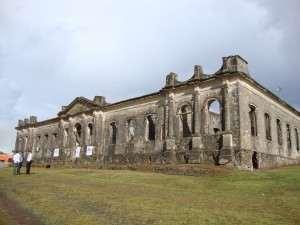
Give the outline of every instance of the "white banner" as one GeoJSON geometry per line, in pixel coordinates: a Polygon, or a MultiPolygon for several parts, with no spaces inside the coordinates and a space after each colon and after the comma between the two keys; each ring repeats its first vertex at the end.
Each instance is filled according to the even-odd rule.
{"type": "Polygon", "coordinates": [[[59,157],[59,148],[55,148],[57,149],[54,149],[53,157],[59,157]]]}
{"type": "Polygon", "coordinates": [[[87,146],[86,155],[89,156],[93,155],[93,152],[94,146],[87,146]]]}
{"type": "Polygon", "coordinates": [[[80,158],[80,155],[81,147],[77,146],[79,147],[76,147],[75,152],[75,158],[80,158]]]}

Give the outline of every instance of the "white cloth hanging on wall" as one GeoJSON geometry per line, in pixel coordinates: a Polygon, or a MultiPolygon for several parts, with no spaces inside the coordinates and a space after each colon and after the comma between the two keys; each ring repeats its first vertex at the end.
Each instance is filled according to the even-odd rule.
{"type": "Polygon", "coordinates": [[[81,148],[80,146],[77,146],[75,150],[75,158],[80,158],[80,154],[81,148]]]}
{"type": "Polygon", "coordinates": [[[93,155],[93,152],[94,146],[87,146],[86,155],[89,156],[93,155]]]}
{"type": "Polygon", "coordinates": [[[53,157],[59,157],[59,148],[55,148],[57,149],[54,149],[53,157]]]}

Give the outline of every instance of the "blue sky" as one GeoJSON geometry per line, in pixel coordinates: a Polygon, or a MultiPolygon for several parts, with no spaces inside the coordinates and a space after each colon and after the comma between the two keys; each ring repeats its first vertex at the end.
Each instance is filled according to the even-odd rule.
{"type": "Polygon", "coordinates": [[[221,65],[221,57],[238,53],[249,62],[249,71],[255,79],[273,91],[281,87],[280,96],[300,110],[299,86],[300,53],[300,2],[296,0],[275,1],[267,0],[230,0],[226,1],[208,0],[188,0],[184,1],[174,0],[130,0],[126,1],[116,0],[79,1],[55,0],[28,0],[24,1],[12,0],[0,0],[0,93],[1,97],[0,112],[0,149],[9,150],[13,148],[15,137],[14,127],[19,119],[35,114],[41,120],[55,116],[62,105],[66,105],[79,95],[91,98],[96,95],[105,95],[108,101],[112,102],[156,91],[163,86],[166,74],[172,71],[179,74],[179,79],[184,80],[190,77],[193,71],[193,65],[201,64],[207,74],[216,72],[221,65]]]}

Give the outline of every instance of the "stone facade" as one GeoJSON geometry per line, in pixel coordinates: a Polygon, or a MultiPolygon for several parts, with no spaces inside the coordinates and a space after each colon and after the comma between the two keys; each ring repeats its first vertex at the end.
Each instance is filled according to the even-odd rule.
{"type": "Polygon", "coordinates": [[[212,163],[218,165],[224,164],[244,169],[263,168],[298,163],[300,159],[299,139],[300,127],[300,113],[250,77],[248,70],[248,63],[239,56],[223,57],[223,64],[220,70],[211,75],[204,74],[201,66],[194,66],[194,73],[188,81],[178,82],[176,73],[171,73],[166,76],[166,86],[155,93],[115,103],[107,103],[104,97],[96,96],[93,101],[79,96],[67,106],[63,106],[57,117],[44,121],[38,122],[36,117],[32,116],[28,119],[20,120],[16,128],[17,133],[15,150],[23,152],[33,151],[35,162],[64,164],[73,163],[86,165],[91,164],[103,165],[107,164],[156,163],[212,163]]]}

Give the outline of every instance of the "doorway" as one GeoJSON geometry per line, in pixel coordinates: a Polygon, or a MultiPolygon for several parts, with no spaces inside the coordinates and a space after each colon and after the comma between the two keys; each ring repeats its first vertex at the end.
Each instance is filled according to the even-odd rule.
{"type": "Polygon", "coordinates": [[[252,163],[253,169],[258,169],[259,167],[258,155],[256,151],[254,151],[252,155],[252,163]]]}

